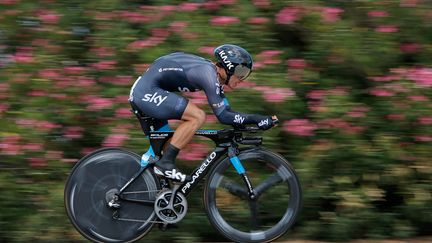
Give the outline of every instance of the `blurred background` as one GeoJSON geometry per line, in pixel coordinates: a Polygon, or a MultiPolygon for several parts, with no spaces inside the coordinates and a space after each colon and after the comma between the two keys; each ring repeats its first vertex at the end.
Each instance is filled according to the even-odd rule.
{"type": "MultiPolygon", "coordinates": [[[[432,235],[432,21],[432,0],[308,0],[300,1],[240,0],[186,1],[92,0],[44,0],[40,1],[0,0],[0,242],[85,242],[68,220],[63,207],[63,192],[65,180],[78,159],[96,149],[109,146],[120,146],[142,154],[148,147],[148,142],[142,133],[137,120],[129,111],[128,94],[133,83],[158,56],[181,50],[212,59],[213,48],[224,43],[238,44],[248,50],[255,58],[254,73],[234,92],[227,92],[227,96],[235,110],[247,113],[276,114],[282,122],[280,126],[265,133],[265,146],[284,155],[296,167],[304,192],[304,207],[297,224],[283,239],[346,241],[353,239],[402,239],[432,235]]],[[[202,209],[201,191],[197,189],[189,200],[190,212],[177,228],[163,233],[156,228],[144,239],[148,242],[184,242],[225,241],[210,225],[202,209]]],[[[196,139],[179,156],[181,166],[192,169],[212,147],[212,143],[196,139]]],[[[223,128],[211,113],[203,92],[186,95],[208,113],[206,128],[216,129],[223,128]]]]}

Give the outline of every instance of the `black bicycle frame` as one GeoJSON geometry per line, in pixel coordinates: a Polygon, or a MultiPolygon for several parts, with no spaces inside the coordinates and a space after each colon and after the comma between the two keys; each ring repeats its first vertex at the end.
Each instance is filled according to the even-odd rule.
{"type": "Polygon", "coordinates": [[[200,166],[195,169],[191,176],[191,181],[185,183],[180,186],[180,189],[182,193],[186,196],[195,188],[199,181],[200,181],[205,177],[209,170],[215,162],[219,160],[223,155],[227,154],[228,147],[216,147],[216,149],[211,152],[203,162],[202,162],[200,166]]]}
{"type": "MultiPolygon", "coordinates": [[[[225,134],[223,130],[219,131],[215,130],[198,130],[195,135],[207,137],[215,142],[217,146],[203,161],[199,167],[197,167],[191,175],[191,181],[186,182],[181,185],[179,189],[186,197],[207,174],[210,169],[222,156],[226,155],[233,158],[236,154],[236,145],[233,141],[235,134],[229,129],[225,134]]],[[[161,155],[164,144],[174,135],[174,131],[160,132],[151,131],[149,134],[150,143],[153,149],[155,155],[160,157],[161,155]]],[[[152,162],[144,166],[120,189],[119,194],[120,198],[129,201],[153,204],[153,201],[149,201],[129,199],[122,197],[122,194],[127,188],[134,181],[147,169],[155,162],[152,162]]],[[[248,187],[250,195],[254,195],[253,189],[245,173],[242,173],[243,178],[248,187]]]]}

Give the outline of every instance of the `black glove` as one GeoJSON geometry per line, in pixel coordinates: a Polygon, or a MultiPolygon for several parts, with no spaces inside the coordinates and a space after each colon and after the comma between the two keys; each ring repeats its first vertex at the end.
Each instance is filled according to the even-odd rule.
{"type": "Polygon", "coordinates": [[[269,117],[264,117],[259,121],[257,123],[258,128],[260,128],[262,130],[266,130],[271,128],[275,125],[273,120],[271,116],[267,116],[269,117]]]}

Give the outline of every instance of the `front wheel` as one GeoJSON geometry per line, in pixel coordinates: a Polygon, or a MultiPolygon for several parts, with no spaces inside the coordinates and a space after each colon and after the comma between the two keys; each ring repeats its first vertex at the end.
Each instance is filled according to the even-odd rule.
{"type": "Polygon", "coordinates": [[[210,171],[204,192],[204,205],[210,221],[217,230],[226,237],[236,242],[270,242],[280,237],[293,225],[301,207],[301,190],[298,178],[291,164],[281,156],[268,150],[258,149],[249,149],[241,152],[238,156],[255,191],[256,198],[250,199],[247,185],[231,164],[229,158],[223,159],[210,171]]]}
{"type": "MultiPolygon", "coordinates": [[[[74,226],[84,237],[94,242],[131,242],[140,238],[150,231],[156,218],[152,205],[145,205],[128,201],[123,201],[118,194],[119,190],[140,170],[140,157],[136,154],[125,150],[113,148],[102,149],[88,155],[80,160],[73,169],[66,183],[64,196],[67,215],[74,226]],[[110,205],[110,201],[115,197],[120,199],[116,201],[117,206],[110,205]],[[133,220],[120,220],[122,219],[135,219],[133,220]]],[[[158,182],[150,170],[146,170],[123,192],[130,198],[138,200],[154,201],[160,188],[158,182]]]]}

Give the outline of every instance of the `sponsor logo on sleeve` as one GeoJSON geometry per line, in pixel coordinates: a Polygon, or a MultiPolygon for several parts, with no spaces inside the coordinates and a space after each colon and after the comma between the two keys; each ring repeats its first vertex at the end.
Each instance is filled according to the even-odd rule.
{"type": "Polygon", "coordinates": [[[269,125],[269,120],[267,119],[263,120],[261,120],[259,124],[257,125],[261,127],[265,125],[269,125]]]}
{"type": "Polygon", "coordinates": [[[235,116],[234,123],[243,124],[243,123],[245,120],[245,118],[238,114],[236,115],[235,116]]]}
{"type": "Polygon", "coordinates": [[[219,83],[215,83],[216,87],[216,94],[219,95],[220,95],[221,89],[221,87],[219,83]]]}
{"type": "Polygon", "coordinates": [[[183,72],[183,68],[168,67],[166,68],[159,68],[158,70],[159,72],[172,71],[178,71],[183,72]]]}
{"type": "Polygon", "coordinates": [[[224,101],[222,101],[222,102],[214,104],[211,105],[216,108],[220,108],[220,107],[224,106],[224,101]]]}

